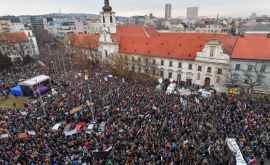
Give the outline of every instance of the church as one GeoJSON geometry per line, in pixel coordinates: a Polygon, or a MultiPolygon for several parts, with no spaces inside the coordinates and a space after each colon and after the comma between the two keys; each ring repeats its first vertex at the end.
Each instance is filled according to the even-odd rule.
{"type": "Polygon", "coordinates": [[[99,59],[106,60],[116,55],[122,55],[127,59],[128,63],[129,69],[135,72],[150,74],[165,79],[171,79],[177,81],[183,81],[189,84],[196,84],[202,86],[210,86],[223,93],[226,90],[225,85],[233,82],[239,84],[244,84],[248,85],[255,81],[259,81],[257,87],[266,91],[270,90],[270,39],[269,35],[250,35],[234,36],[222,33],[185,33],[163,32],[158,32],[154,27],[150,27],[138,25],[118,25],[115,15],[110,5],[109,0],[104,0],[104,6],[100,15],[100,32],[97,34],[68,34],[68,46],[71,50],[78,49],[89,55],[94,53],[99,59]],[[257,80],[258,74],[262,75],[260,80],[257,80]],[[250,74],[249,78],[246,73],[250,74]]]}

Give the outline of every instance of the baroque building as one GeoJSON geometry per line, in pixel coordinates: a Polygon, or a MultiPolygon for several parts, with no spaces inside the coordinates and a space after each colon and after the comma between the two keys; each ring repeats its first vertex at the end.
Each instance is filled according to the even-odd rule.
{"type": "MultiPolygon", "coordinates": [[[[234,74],[236,65],[243,61],[248,62],[260,61],[259,66],[265,78],[260,85],[256,85],[270,90],[270,79],[269,81],[270,69],[270,38],[267,36],[233,36],[228,34],[214,33],[185,33],[157,32],[153,27],[149,27],[137,25],[117,25],[114,12],[113,12],[108,0],[105,0],[103,9],[100,15],[100,32],[97,34],[74,34],[68,35],[67,39],[70,41],[68,47],[71,49],[88,49],[95,50],[97,56],[103,60],[107,60],[118,54],[123,55],[128,62],[129,69],[136,72],[145,73],[160,77],[166,79],[171,79],[177,81],[184,81],[188,84],[196,84],[202,86],[210,86],[221,92],[225,91],[225,86],[233,83],[229,77],[234,74]]],[[[237,84],[240,85],[249,81],[245,74],[239,74],[238,79],[237,84]]]]}

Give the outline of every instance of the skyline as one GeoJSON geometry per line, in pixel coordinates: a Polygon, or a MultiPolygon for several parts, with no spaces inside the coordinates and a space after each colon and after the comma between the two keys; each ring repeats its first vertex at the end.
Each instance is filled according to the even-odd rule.
{"type": "MultiPolygon", "coordinates": [[[[264,14],[269,15],[270,13],[270,0],[226,0],[226,4],[223,0],[183,0],[180,2],[177,0],[150,0],[146,1],[138,0],[110,0],[111,5],[117,16],[126,16],[143,15],[153,13],[154,16],[163,17],[165,16],[165,3],[172,3],[172,16],[173,18],[186,15],[186,8],[189,7],[195,6],[199,7],[199,16],[209,16],[214,17],[218,15],[223,16],[246,17],[250,16],[254,12],[260,15],[264,14]],[[243,4],[245,5],[245,8],[242,8],[243,4]],[[138,3],[138,1],[142,2],[144,3],[138,3]]],[[[51,0],[27,0],[28,3],[23,2],[20,0],[0,0],[1,4],[6,4],[0,6],[0,15],[38,15],[54,13],[73,13],[99,14],[103,5],[103,0],[59,0],[55,1],[51,0]]]]}

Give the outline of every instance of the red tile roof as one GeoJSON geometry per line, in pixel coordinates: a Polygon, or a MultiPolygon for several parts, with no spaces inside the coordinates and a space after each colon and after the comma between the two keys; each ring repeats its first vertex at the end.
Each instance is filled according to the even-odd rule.
{"type": "Polygon", "coordinates": [[[268,38],[264,35],[246,35],[246,36],[238,38],[237,43],[233,51],[232,56],[233,59],[252,60],[270,60],[270,38],[268,38]]]}
{"type": "Polygon", "coordinates": [[[27,35],[23,32],[15,32],[13,33],[0,33],[0,42],[5,43],[11,43],[26,42],[27,40],[27,35]]]}
{"type": "Polygon", "coordinates": [[[207,42],[212,40],[216,40],[220,41],[225,52],[229,54],[232,52],[236,39],[235,37],[230,36],[222,34],[217,34],[195,33],[158,33],[158,35],[153,36],[149,37],[135,36],[129,36],[121,37],[120,44],[119,49],[120,47],[120,52],[130,54],[139,54],[147,56],[161,57],[166,58],[182,59],[189,60],[194,60],[196,56],[197,52],[201,51],[207,42]]]}
{"type": "MultiPolygon", "coordinates": [[[[270,39],[265,36],[259,35],[249,35],[242,37],[237,37],[229,35],[224,34],[204,33],[160,33],[156,31],[153,27],[147,27],[136,25],[118,25],[116,34],[112,34],[113,41],[119,43],[119,52],[129,54],[138,54],[153,57],[158,57],[190,60],[194,60],[196,56],[197,52],[201,51],[207,42],[214,40],[216,40],[220,42],[225,53],[229,54],[234,59],[249,59],[270,60],[270,39]]],[[[72,44],[75,46],[85,48],[97,48],[98,46],[99,34],[86,35],[88,34],[70,34],[69,36],[72,44]]]]}
{"type": "Polygon", "coordinates": [[[119,36],[134,36],[139,37],[137,36],[144,37],[148,37],[155,36],[159,33],[153,28],[155,27],[146,27],[139,25],[119,25],[117,26],[117,30],[116,34],[119,36]]]}
{"type": "Polygon", "coordinates": [[[99,34],[79,34],[72,33],[68,34],[68,37],[70,41],[73,46],[87,49],[91,49],[98,48],[99,34]]]}

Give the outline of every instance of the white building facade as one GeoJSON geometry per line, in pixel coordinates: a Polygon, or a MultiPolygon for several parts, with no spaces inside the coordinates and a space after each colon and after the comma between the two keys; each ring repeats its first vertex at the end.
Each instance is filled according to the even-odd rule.
{"type": "Polygon", "coordinates": [[[33,58],[37,58],[39,54],[39,51],[36,40],[32,33],[32,31],[23,31],[25,32],[6,33],[0,33],[0,50],[2,55],[9,57],[12,61],[21,60],[25,57],[28,56],[33,58]]]}
{"type": "Polygon", "coordinates": [[[230,65],[232,77],[229,81],[234,81],[232,82],[238,85],[247,87],[249,86],[253,86],[253,90],[258,92],[261,93],[266,93],[270,94],[270,60],[246,60],[232,59],[230,65]]]}
{"type": "Polygon", "coordinates": [[[118,43],[114,40],[111,34],[115,34],[116,32],[116,23],[115,12],[112,11],[112,8],[109,3],[109,0],[105,0],[105,4],[104,5],[103,10],[100,14],[100,26],[101,24],[100,30],[99,47],[98,49],[102,56],[102,59],[107,59],[115,54],[119,52],[119,47],[118,43]]]}
{"type": "Polygon", "coordinates": [[[237,77],[237,85],[242,86],[248,81],[253,81],[243,77],[248,73],[252,75],[259,72],[261,82],[253,87],[261,90],[270,91],[270,41],[269,37],[263,36],[231,36],[226,34],[216,33],[161,33],[149,28],[142,26],[117,26],[116,23],[115,15],[107,0],[100,15],[100,31],[98,36],[93,41],[96,45],[97,54],[101,60],[108,60],[115,55],[123,55],[128,62],[128,67],[131,71],[148,74],[165,79],[171,79],[175,81],[183,81],[190,85],[195,84],[201,86],[213,87],[219,92],[225,92],[227,85],[231,83],[230,79],[233,75],[237,77]]]}

